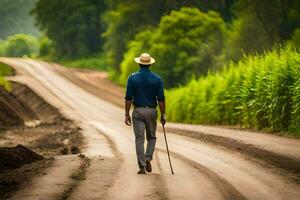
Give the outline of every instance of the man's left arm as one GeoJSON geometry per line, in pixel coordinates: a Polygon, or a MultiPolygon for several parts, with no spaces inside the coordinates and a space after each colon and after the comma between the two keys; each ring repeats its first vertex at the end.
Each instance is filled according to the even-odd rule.
{"type": "Polygon", "coordinates": [[[159,82],[158,89],[157,100],[158,102],[161,114],[161,123],[164,125],[166,122],[165,105],[166,107],[165,103],[164,88],[162,79],[161,78],[159,82]]]}

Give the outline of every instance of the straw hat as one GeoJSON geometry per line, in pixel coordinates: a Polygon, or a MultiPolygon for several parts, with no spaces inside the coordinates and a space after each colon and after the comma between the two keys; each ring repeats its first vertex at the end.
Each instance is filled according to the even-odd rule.
{"type": "Polygon", "coordinates": [[[151,57],[148,53],[143,53],[139,56],[141,57],[137,57],[133,60],[136,60],[134,61],[140,64],[146,65],[150,65],[154,63],[155,61],[155,59],[151,57]]]}

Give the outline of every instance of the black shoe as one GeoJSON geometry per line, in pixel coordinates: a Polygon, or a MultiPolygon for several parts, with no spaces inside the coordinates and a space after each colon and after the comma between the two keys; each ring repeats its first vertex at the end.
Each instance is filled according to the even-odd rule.
{"type": "Polygon", "coordinates": [[[143,168],[141,169],[136,173],[139,174],[146,174],[145,169],[143,168]]]}
{"type": "Polygon", "coordinates": [[[151,163],[150,161],[146,161],[146,171],[148,172],[152,172],[152,168],[151,163]]]}

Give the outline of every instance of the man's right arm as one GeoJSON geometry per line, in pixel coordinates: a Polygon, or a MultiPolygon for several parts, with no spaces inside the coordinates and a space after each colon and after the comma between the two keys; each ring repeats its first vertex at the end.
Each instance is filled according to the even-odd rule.
{"type": "Polygon", "coordinates": [[[126,125],[131,126],[131,122],[130,109],[132,103],[133,97],[133,89],[131,77],[130,75],[127,81],[126,87],[125,104],[125,120],[124,120],[126,125]]]}

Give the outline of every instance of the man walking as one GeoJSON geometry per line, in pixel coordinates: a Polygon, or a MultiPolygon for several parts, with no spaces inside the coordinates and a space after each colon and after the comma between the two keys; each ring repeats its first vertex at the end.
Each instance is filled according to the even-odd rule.
{"type": "Polygon", "coordinates": [[[151,72],[149,68],[155,61],[150,55],[146,53],[142,53],[139,57],[135,58],[135,62],[137,62],[140,66],[140,70],[132,74],[128,77],[125,100],[125,124],[131,127],[131,117],[129,112],[132,102],[134,106],[134,110],[132,114],[133,129],[135,136],[135,140],[136,152],[139,169],[138,174],[146,174],[145,170],[150,173],[152,170],[151,162],[155,148],[156,140],[157,114],[156,107],[158,103],[160,109],[161,115],[161,122],[163,125],[166,123],[165,106],[165,99],[164,95],[163,82],[161,78],[157,75],[151,72]],[[146,133],[147,142],[146,153],[144,149],[145,131],[146,133]]]}

